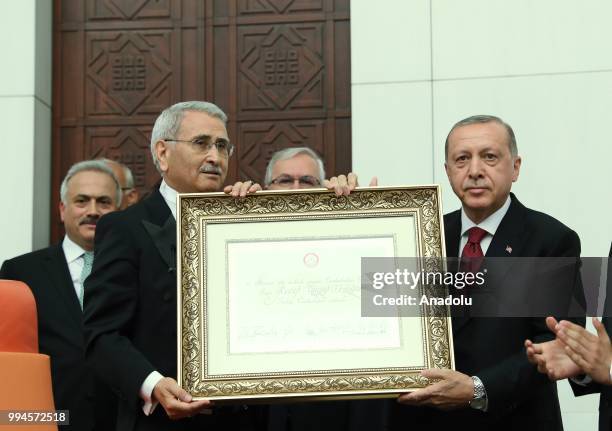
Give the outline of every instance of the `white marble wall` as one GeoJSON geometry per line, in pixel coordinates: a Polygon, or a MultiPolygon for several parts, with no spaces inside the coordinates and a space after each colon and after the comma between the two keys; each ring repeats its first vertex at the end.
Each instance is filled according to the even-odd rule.
{"type": "MultiPolygon", "coordinates": [[[[446,134],[456,121],[473,114],[492,114],[500,116],[514,127],[523,161],[521,176],[513,189],[527,206],[549,213],[576,230],[581,237],[584,256],[607,256],[611,241],[612,185],[612,28],[609,24],[612,13],[612,3],[608,0],[461,0],[382,0],[378,2],[351,0],[353,130],[353,170],[365,179],[377,174],[382,185],[438,183],[442,185],[445,211],[460,207],[445,177],[443,147],[446,134]]],[[[574,398],[565,381],[559,387],[566,430],[597,429],[597,396],[574,398]]]]}
{"type": "Polygon", "coordinates": [[[0,1],[0,35],[3,64],[0,71],[0,146],[3,157],[0,181],[3,191],[3,203],[0,227],[0,261],[48,245],[49,237],[50,176],[51,166],[51,55],[52,0],[22,0],[16,2],[0,1]]]}

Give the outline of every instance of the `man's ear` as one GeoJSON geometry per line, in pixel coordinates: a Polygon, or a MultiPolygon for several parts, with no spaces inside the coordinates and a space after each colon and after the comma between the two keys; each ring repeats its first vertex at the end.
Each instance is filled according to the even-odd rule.
{"type": "Polygon", "coordinates": [[[513,173],[512,182],[516,182],[519,176],[521,164],[522,160],[520,156],[516,156],[513,162],[513,173]]]}
{"type": "Polygon", "coordinates": [[[155,144],[155,150],[156,154],[159,164],[160,169],[162,172],[166,172],[168,168],[169,145],[166,141],[162,140],[158,140],[155,144]]]}
{"type": "Polygon", "coordinates": [[[139,194],[138,190],[134,188],[130,190],[126,197],[128,204],[130,204],[130,205],[135,203],[138,202],[139,198],[139,194]]]}
{"type": "Polygon", "coordinates": [[[66,209],[64,204],[61,200],[59,204],[60,218],[63,223],[64,221],[64,217],[65,209],[66,209]]]}

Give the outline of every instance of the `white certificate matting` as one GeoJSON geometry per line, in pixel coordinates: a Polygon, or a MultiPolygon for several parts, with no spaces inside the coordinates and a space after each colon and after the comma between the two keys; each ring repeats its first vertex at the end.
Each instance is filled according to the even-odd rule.
{"type": "Polygon", "coordinates": [[[297,218],[291,221],[275,222],[207,223],[204,229],[208,248],[226,252],[208,254],[208,266],[226,268],[226,271],[209,272],[205,285],[217,287],[206,291],[208,307],[207,327],[208,375],[247,374],[277,372],[307,372],[320,369],[323,363],[326,368],[363,369],[423,365],[425,361],[422,341],[422,321],[417,318],[361,317],[361,257],[414,256],[417,242],[414,216],[304,220],[297,218]],[[416,342],[401,342],[407,338],[416,342]]]}
{"type": "Polygon", "coordinates": [[[362,256],[394,257],[393,236],[379,238],[343,238],[329,239],[232,242],[227,244],[228,268],[243,268],[248,266],[249,271],[230,271],[228,281],[229,299],[232,306],[229,310],[229,353],[281,352],[345,350],[367,350],[373,348],[396,348],[400,346],[398,319],[391,318],[361,317],[361,281],[360,260],[362,256]]]}

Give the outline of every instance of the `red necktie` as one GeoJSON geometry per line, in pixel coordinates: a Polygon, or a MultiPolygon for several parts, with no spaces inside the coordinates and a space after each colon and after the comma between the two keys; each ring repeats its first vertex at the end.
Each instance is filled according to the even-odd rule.
{"type": "Polygon", "coordinates": [[[468,232],[468,240],[463,249],[461,257],[462,259],[462,270],[466,272],[476,272],[482,263],[482,259],[484,256],[480,243],[487,233],[484,229],[477,227],[471,227],[468,232]]]}

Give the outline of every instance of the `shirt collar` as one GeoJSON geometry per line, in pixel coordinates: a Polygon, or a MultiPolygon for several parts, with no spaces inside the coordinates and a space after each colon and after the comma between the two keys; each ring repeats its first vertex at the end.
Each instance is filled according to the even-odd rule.
{"type": "Polygon", "coordinates": [[[174,218],[176,219],[176,209],[177,195],[177,191],[172,188],[162,179],[159,190],[164,200],[168,206],[174,218]]]}
{"type": "Polygon", "coordinates": [[[66,234],[62,243],[62,247],[64,252],[67,263],[69,264],[73,262],[82,256],[86,251],[81,247],[69,238],[66,234]]]}
{"type": "Polygon", "coordinates": [[[502,220],[506,214],[511,204],[511,199],[509,195],[504,204],[496,211],[480,223],[478,224],[474,223],[466,214],[462,206],[461,211],[461,224],[462,228],[461,232],[461,236],[465,235],[469,229],[476,226],[483,229],[492,236],[494,235],[502,220]]]}

